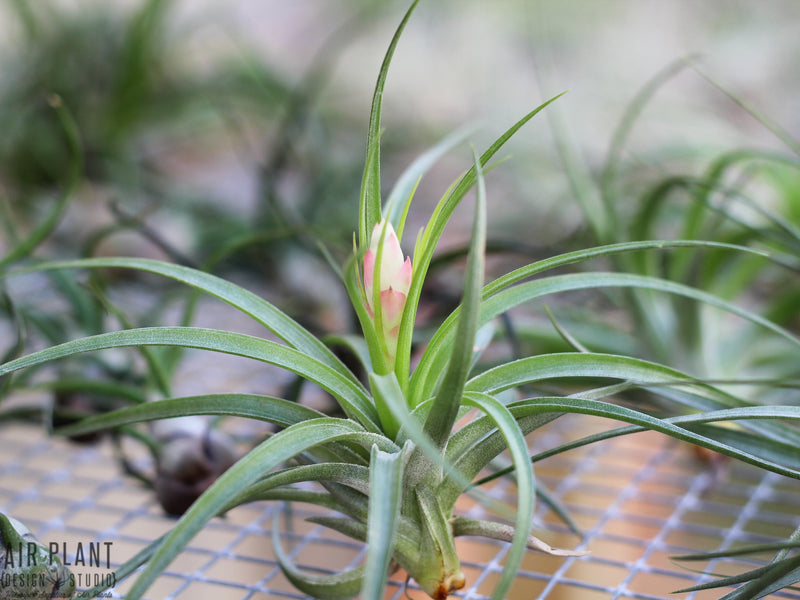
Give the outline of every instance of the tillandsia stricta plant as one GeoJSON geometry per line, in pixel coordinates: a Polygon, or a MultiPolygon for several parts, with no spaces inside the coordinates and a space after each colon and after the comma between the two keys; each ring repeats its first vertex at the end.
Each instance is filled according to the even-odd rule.
{"type": "Polygon", "coordinates": [[[709,448],[790,477],[800,478],[800,434],[790,421],[800,419],[798,407],[754,406],[667,366],[626,356],[578,351],[525,357],[485,369],[477,368],[482,350],[492,341],[491,323],[506,311],[549,294],[602,287],[640,288],[683,296],[748,319],[799,346],[799,339],[775,324],[695,288],[648,276],[599,272],[545,275],[548,270],[625,252],[664,251],[669,248],[726,248],[732,252],[754,251],[708,242],[676,241],[639,241],[587,249],[543,259],[483,285],[487,212],[484,173],[507,140],[550,102],[540,105],[502,134],[442,196],[407,260],[401,246],[406,219],[418,180],[437,158],[462,140],[463,134],[448,137],[413,162],[383,203],[380,180],[380,118],[384,83],[399,37],[417,3],[413,3],[396,31],[380,70],[372,104],[354,253],[340,271],[364,336],[320,340],[264,299],[216,276],[182,266],[133,258],[103,258],[53,262],[19,270],[114,267],[143,270],[182,282],[230,304],[270,330],[280,341],[220,330],[180,327],[133,328],[75,340],[0,364],[0,377],[31,366],[85,352],[128,346],[177,346],[223,352],[282,367],[329,391],[346,416],[334,418],[283,398],[254,394],[218,394],[162,399],[95,416],[60,430],[65,435],[187,415],[222,415],[255,418],[276,424],[281,428],[231,466],[189,508],[170,531],[121,566],[118,581],[146,562],[126,596],[137,600],[208,521],[247,502],[265,500],[309,503],[332,511],[310,520],[367,544],[362,566],[332,574],[307,573],[292,562],[282,547],[277,517],[272,532],[276,555],[287,578],[302,592],[321,598],[383,598],[389,574],[401,567],[431,598],[443,598],[466,585],[455,543],[457,536],[483,536],[511,543],[493,598],[506,596],[527,548],[562,554],[531,535],[537,492],[532,464],[548,455],[618,435],[650,429],[709,448]],[[412,369],[411,354],[417,310],[426,274],[446,225],[464,198],[474,189],[474,218],[460,306],[436,329],[412,369]],[[524,436],[566,413],[600,415],[628,424],[531,457],[524,436]],[[517,501],[513,508],[490,499],[479,486],[504,472],[479,478],[485,467],[507,450],[516,479],[517,501]],[[614,394],[635,388],[660,396],[659,416],[613,404],[614,394]],[[504,520],[480,520],[457,515],[456,502],[465,492],[476,496],[504,520]],[[365,385],[338,359],[326,343],[349,344],[369,374],[365,385]],[[528,394],[528,383],[570,381],[569,395],[508,397],[507,390],[528,394]],[[317,482],[318,488],[296,485],[317,482]]]}

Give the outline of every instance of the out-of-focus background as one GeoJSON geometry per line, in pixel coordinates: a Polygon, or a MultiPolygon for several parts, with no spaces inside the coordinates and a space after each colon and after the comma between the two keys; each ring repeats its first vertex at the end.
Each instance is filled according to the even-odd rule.
{"type": "MultiPolygon", "coordinates": [[[[117,220],[106,205],[113,200],[127,216],[147,214],[148,225],[160,229],[171,244],[198,262],[213,252],[217,243],[245,230],[276,231],[280,223],[326,230],[332,241],[348,241],[355,207],[371,93],[383,52],[405,7],[405,2],[322,1],[146,2],[9,2],[2,5],[2,67],[0,71],[0,183],[12,215],[23,229],[40,209],[38,200],[64,184],[68,162],[63,133],[46,99],[57,93],[76,121],[85,153],[84,179],[63,227],[77,248],[98,225],[117,220]]],[[[521,132],[508,147],[514,158],[492,177],[493,228],[543,244],[557,243],[583,226],[553,131],[582,176],[593,178],[602,166],[614,132],[638,90],[678,61],[692,61],[662,84],[634,126],[625,156],[640,172],[666,170],[679,161],[696,170],[714,153],[742,146],[783,148],[777,137],[715,86],[720,86],[790,133],[798,134],[798,4],[788,1],[677,2],[467,0],[422,3],[401,40],[387,83],[384,108],[384,180],[387,186],[412,158],[446,134],[466,125],[479,127],[468,138],[480,149],[524,113],[558,92],[569,92],[521,132]]],[[[420,200],[434,202],[470,155],[465,143],[435,176],[422,184],[420,200]]],[[[148,252],[143,248],[130,248],[118,234],[124,252],[148,252]]],[[[424,207],[411,215],[423,221],[424,207]]]]}
{"type": "MultiPolygon", "coordinates": [[[[34,259],[124,255],[157,258],[213,271],[265,296],[317,333],[347,331],[353,324],[340,284],[318,249],[319,241],[340,261],[352,248],[370,102],[381,60],[408,2],[364,0],[3,0],[0,4],[0,259],[50,219],[55,227],[28,255],[1,267],[21,266],[34,259]]],[[[792,0],[695,2],[690,0],[422,0],[398,45],[383,97],[382,178],[386,192],[413,158],[457,130],[466,140],[445,156],[419,186],[403,246],[410,252],[415,234],[449,184],[471,162],[470,142],[480,151],[527,112],[558,93],[568,92],[526,125],[500,153],[508,159],[487,175],[491,242],[507,252],[491,258],[492,274],[559,252],[635,237],[626,231],[645,190],[671,176],[697,176],[722,154],[743,148],[778,154],[797,152],[800,126],[800,4],[792,0]],[[618,220],[600,220],[602,194],[612,201],[618,220]]],[[[727,480],[685,448],[652,434],[545,464],[539,474],[592,536],[594,557],[584,561],[532,558],[510,598],[660,598],[695,581],[685,570],[677,576],[669,555],[737,542],[783,539],[795,526],[796,486],[738,465],[727,480]]],[[[43,428],[2,426],[0,440],[18,451],[0,455],[0,508],[19,513],[43,539],[116,539],[121,563],[171,524],[140,485],[121,475],[109,444],[92,450],[45,438],[43,428]]],[[[0,352],[15,355],[15,336],[29,350],[120,327],[178,323],[186,291],[148,275],[108,270],[101,277],[44,275],[10,279],[3,289],[0,352]],[[29,335],[17,336],[22,312],[29,335]]],[[[263,532],[272,523],[258,507],[210,528],[168,576],[153,597],[298,597],[280,577],[263,532]]],[[[6,407],[66,398],[69,382],[107,378],[133,397],[149,394],[141,355],[119,352],[17,376],[6,407]]],[[[226,392],[282,393],[292,382],[287,374],[234,358],[187,352],[168,363],[174,395],[226,392]]],[[[577,299],[574,331],[603,348],[634,352],[640,335],[608,298],[577,299]],[[592,338],[578,318],[590,313],[622,326],[592,338]]],[[[758,191],[754,203],[800,223],[800,180],[795,169],[734,175],[758,191]]],[[[482,599],[502,568],[502,547],[464,542],[471,581],[467,596],[482,599]]],[[[202,300],[191,323],[263,335],[248,320],[212,301],[202,300]]],[[[458,301],[460,273],[434,272],[423,315],[438,315],[458,301]]],[[[704,347],[698,353],[672,352],[673,364],[720,376],[739,367],[704,347]]],[[[470,207],[464,207],[446,231],[441,250],[461,248],[468,234],[470,207]]],[[[296,538],[328,559],[332,554],[319,528],[299,529],[296,538]]],[[[755,304],[787,281],[770,272],[744,300],[755,304]]],[[[574,434],[571,421],[536,439],[540,450],[574,434]]],[[[356,563],[361,550],[338,539],[335,549],[356,563]]],[[[796,293],[780,315],[798,328],[796,293]]],[[[676,224],[667,217],[651,235],[675,236],[676,224]]],[[[325,407],[325,394],[305,389],[301,400],[325,407]]],[[[548,323],[539,306],[520,319],[548,323]]],[[[580,541],[561,527],[564,546],[580,541]]],[[[402,596],[402,580],[390,592],[402,596]]]]}

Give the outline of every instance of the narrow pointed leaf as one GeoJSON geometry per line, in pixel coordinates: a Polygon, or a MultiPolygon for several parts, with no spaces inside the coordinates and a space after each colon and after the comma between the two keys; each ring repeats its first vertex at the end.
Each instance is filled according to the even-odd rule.
{"type": "Polygon", "coordinates": [[[361,197],[359,207],[359,246],[364,248],[368,246],[372,227],[381,220],[380,152],[380,136],[382,101],[385,83],[389,67],[401,35],[417,5],[419,0],[414,0],[397,28],[386,52],[380,69],[372,101],[367,140],[367,148],[365,165],[361,187],[361,197]]]}
{"type": "MultiPolygon", "coordinates": [[[[788,468],[781,464],[766,460],[740,449],[697,434],[682,426],[694,422],[708,422],[716,420],[725,420],[740,419],[757,418],[761,407],[753,407],[662,419],[637,411],[605,402],[573,398],[534,398],[509,405],[509,409],[517,419],[525,415],[551,412],[584,414],[604,417],[640,426],[644,430],[651,430],[660,432],[680,440],[696,444],[770,471],[796,479],[800,479],[800,470],[788,468]]],[[[800,419],[800,410],[795,407],[769,407],[771,412],[780,410],[780,418],[789,418],[800,419]]]]}
{"type": "MultiPolygon", "coordinates": [[[[343,439],[359,440],[365,433],[361,427],[350,421],[331,418],[322,418],[303,422],[290,427],[269,438],[241,459],[220,476],[188,510],[167,536],[132,586],[127,596],[127,600],[138,600],[167,566],[171,563],[193,536],[197,534],[209,520],[252,484],[263,474],[278,466],[287,460],[316,445],[343,439]]],[[[387,446],[386,450],[393,449],[387,446]]]]}
{"type": "Polygon", "coordinates": [[[502,600],[514,580],[522,562],[531,532],[536,496],[533,470],[524,436],[509,410],[495,398],[486,394],[467,393],[464,398],[465,402],[480,409],[492,419],[506,442],[512,461],[516,468],[517,480],[517,510],[515,528],[511,546],[500,579],[495,587],[492,598],[496,600],[502,600]]]}
{"type": "Polygon", "coordinates": [[[78,127],[67,107],[63,106],[61,98],[54,96],[50,103],[56,113],[65,136],[70,154],[69,168],[66,182],[55,203],[45,219],[39,223],[29,235],[10,250],[8,254],[0,259],[0,274],[9,265],[31,255],[34,251],[54,230],[58,224],[79,184],[83,168],[84,157],[78,127]]]}
{"type": "MultiPolygon", "coordinates": [[[[616,273],[591,272],[555,276],[520,284],[503,290],[485,299],[482,304],[479,323],[482,324],[519,305],[552,294],[596,288],[623,288],[646,289],[674,294],[699,301],[737,315],[770,330],[800,347],[800,337],[752,312],[720,299],[716,296],[688,286],[653,277],[616,273]]],[[[438,330],[428,347],[414,375],[411,388],[417,391],[416,399],[429,396],[436,384],[437,376],[434,366],[440,363],[453,346],[459,310],[457,309],[438,330]]]]}
{"type": "Polygon", "coordinates": [[[440,449],[444,447],[449,437],[461,404],[461,398],[472,363],[473,350],[478,326],[485,257],[486,227],[486,206],[485,189],[481,165],[476,155],[474,165],[477,188],[475,211],[460,314],[454,340],[454,348],[450,355],[445,374],[425,423],[425,432],[440,449]]]}
{"type": "Polygon", "coordinates": [[[396,523],[399,518],[402,494],[403,452],[389,453],[380,451],[376,446],[371,450],[367,534],[367,553],[365,563],[365,573],[360,596],[366,600],[380,600],[384,598],[389,566],[393,556],[396,534],[396,523]]]}
{"type": "Polygon", "coordinates": [[[285,368],[319,385],[331,393],[338,401],[347,415],[374,432],[379,431],[376,412],[362,386],[349,377],[344,376],[330,367],[303,353],[278,343],[251,336],[225,331],[183,327],[158,327],[127,330],[107,333],[72,341],[25,356],[0,366],[0,376],[24,368],[85,352],[118,347],[149,345],[178,346],[216,351],[254,359],[285,368]]]}
{"type": "MultiPolygon", "coordinates": [[[[649,388],[675,405],[696,410],[712,410],[743,406],[745,402],[676,370],[649,361],[623,356],[594,353],[560,353],[525,358],[493,368],[471,379],[466,390],[491,393],[530,383],[556,378],[610,378],[622,380],[626,386],[632,384],[639,387],[660,386],[664,388],[649,388]]],[[[759,422],[746,424],[748,428],[769,437],[771,435],[800,446],[800,432],[784,427],[776,423],[759,422]]]]}
{"type": "MultiPolygon", "coordinates": [[[[395,441],[399,444],[413,443],[415,448],[409,460],[408,470],[411,477],[406,481],[407,485],[414,486],[421,483],[420,477],[434,479],[442,472],[460,491],[470,488],[470,481],[443,456],[441,451],[425,432],[416,414],[409,412],[402,392],[394,374],[390,373],[382,376],[370,374],[371,385],[377,402],[381,403],[386,411],[390,412],[393,420],[400,428],[395,441]]],[[[471,494],[486,507],[491,508],[504,515],[510,512],[505,505],[475,489],[471,494]]],[[[414,503],[414,496],[406,495],[406,503],[414,503]]],[[[452,508],[451,504],[441,503],[448,510],[452,508]]]]}
{"type": "Polygon", "coordinates": [[[163,399],[120,409],[85,419],[78,423],[54,430],[56,435],[70,436],[108,429],[139,422],[150,421],[192,415],[207,415],[234,416],[265,421],[284,427],[303,421],[315,418],[324,417],[323,413],[284,399],[253,394],[213,394],[178,398],[163,399]]]}
{"type": "MultiPolygon", "coordinates": [[[[745,426],[756,420],[767,419],[785,419],[800,420],[800,407],[770,407],[752,406],[733,409],[726,409],[666,418],[664,422],[684,427],[689,430],[702,432],[696,424],[718,422],[737,421],[745,426]]],[[[776,464],[800,472],[800,459],[788,452],[782,454],[777,449],[770,454],[772,445],[780,443],[771,439],[771,435],[761,436],[753,435],[751,440],[747,439],[747,443],[742,443],[738,436],[735,443],[726,444],[750,454],[769,463],[776,464]]],[[[534,463],[562,453],[602,441],[647,430],[645,426],[627,426],[587,436],[549,449],[530,457],[534,463]]],[[[541,399],[529,399],[511,407],[512,413],[519,417],[528,413],[527,409],[518,410],[523,405],[539,401],[541,399]]],[[[511,468],[498,471],[474,483],[480,485],[502,476],[511,471],[511,468]]],[[[718,428],[711,435],[703,435],[717,442],[723,442],[727,440],[716,438],[718,428]]],[[[472,454],[476,456],[482,454],[483,450],[476,447],[472,454]]],[[[554,399],[542,399],[541,403],[547,403],[554,399]]],[[[486,440],[480,440],[479,444],[486,444],[486,440]]],[[[701,442],[694,442],[700,445],[706,445],[701,442]]]]}
{"type": "Polygon", "coordinates": [[[53,261],[0,275],[9,276],[38,271],[64,269],[91,268],[110,268],[133,269],[160,275],[188,285],[223,301],[256,320],[292,347],[309,355],[357,383],[353,375],[330,350],[308,331],[269,302],[251,292],[223,279],[210,274],[183,266],[153,260],[133,258],[93,258],[89,259],[62,261],[53,261]]]}
{"type": "Polygon", "coordinates": [[[384,212],[386,217],[393,225],[400,239],[403,232],[401,221],[404,210],[404,204],[412,195],[417,183],[423,176],[441,157],[460,143],[466,140],[468,134],[472,132],[471,128],[466,129],[462,128],[448,135],[415,159],[403,173],[398,178],[387,199],[384,212]]]}
{"type": "Polygon", "coordinates": [[[316,598],[324,600],[356,597],[359,592],[364,575],[364,568],[360,567],[339,573],[327,575],[306,573],[295,566],[284,550],[280,539],[278,517],[277,513],[273,523],[272,536],[273,548],[282,572],[297,589],[316,598]]]}
{"type": "MultiPolygon", "coordinates": [[[[397,358],[395,371],[400,381],[405,381],[410,371],[410,351],[417,309],[426,275],[440,238],[453,212],[467,193],[477,180],[477,169],[473,166],[456,182],[448,190],[437,206],[428,224],[419,239],[414,252],[413,263],[414,272],[399,332],[397,358]]],[[[557,99],[559,95],[544,102],[515,123],[498,138],[480,157],[478,164],[482,169],[516,132],[549,104],[557,99]]],[[[425,399],[414,397],[415,405],[425,399]]]]}
{"type": "MultiPolygon", "coordinates": [[[[618,254],[645,250],[681,248],[686,247],[725,249],[765,256],[763,252],[745,247],[715,242],[684,240],[670,241],[658,240],[607,245],[566,253],[530,264],[498,278],[485,286],[482,293],[484,298],[489,298],[529,278],[549,270],[600,257],[612,257],[618,254]]],[[[412,376],[409,389],[415,391],[412,401],[415,405],[429,396],[433,385],[432,374],[438,368],[445,350],[440,347],[448,344],[459,309],[458,307],[445,321],[431,340],[412,376]]],[[[543,289],[531,290],[527,298],[518,300],[517,305],[549,294],[576,289],[569,286],[563,287],[547,283],[551,277],[539,283],[531,282],[536,285],[541,285],[543,289]]],[[[508,302],[504,309],[494,310],[492,314],[486,313],[480,322],[485,323],[516,305],[512,302],[508,302]]],[[[596,287],[593,282],[587,281],[587,287],[596,287]]],[[[572,283],[579,286],[580,275],[578,281],[572,283]]]]}

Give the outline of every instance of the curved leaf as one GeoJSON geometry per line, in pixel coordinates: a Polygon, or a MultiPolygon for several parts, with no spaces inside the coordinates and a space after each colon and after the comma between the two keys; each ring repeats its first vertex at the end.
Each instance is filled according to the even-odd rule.
{"type": "Polygon", "coordinates": [[[274,489],[293,484],[304,482],[334,481],[354,488],[366,494],[369,492],[369,468],[365,466],[346,463],[324,463],[294,466],[268,474],[234,500],[236,506],[247,502],[264,499],[264,494],[274,489]]]}
{"type": "MultiPolygon", "coordinates": [[[[485,299],[481,308],[480,325],[522,303],[552,294],[585,289],[614,287],[646,289],[674,294],[699,301],[732,313],[768,329],[800,347],[800,340],[794,334],[754,313],[723,300],[713,295],[691,287],[657,278],[630,274],[593,272],[554,276],[521,284],[504,289],[485,299]]],[[[431,396],[437,377],[435,366],[441,364],[452,346],[458,310],[455,310],[437,331],[430,343],[412,379],[412,388],[416,391],[415,401],[431,396]]]]}
{"type": "MultiPolygon", "coordinates": [[[[419,529],[407,518],[401,516],[398,522],[395,541],[394,556],[398,563],[408,565],[416,564],[419,548],[419,529]]],[[[305,519],[309,522],[322,525],[358,541],[367,542],[367,527],[365,523],[352,518],[329,516],[312,516],[305,519]]]]}
{"type": "Polygon", "coordinates": [[[154,260],[133,258],[94,258],[89,259],[62,261],[52,261],[4,274],[0,273],[0,277],[22,274],[36,271],[84,268],[110,268],[133,269],[160,275],[188,285],[219,299],[250,316],[292,347],[316,359],[342,375],[351,379],[357,384],[357,380],[352,374],[325,345],[299,324],[266,300],[226,280],[204,272],[182,266],[154,260]]]}
{"type": "Polygon", "coordinates": [[[604,402],[577,398],[534,398],[510,404],[509,408],[516,419],[524,415],[549,412],[586,414],[608,418],[637,425],[643,429],[657,431],[677,439],[699,445],[764,469],[796,479],[800,479],[800,470],[788,468],[772,461],[763,459],[742,450],[695,433],[689,429],[679,425],[737,419],[768,418],[785,418],[800,419],[800,407],[765,407],[754,407],[733,409],[665,419],[660,419],[642,412],[604,402]]]}
{"type": "MultiPolygon", "coordinates": [[[[377,403],[383,406],[400,429],[395,441],[399,444],[414,443],[414,450],[408,460],[406,484],[409,488],[421,485],[435,485],[445,472],[455,487],[461,491],[469,488],[471,480],[466,478],[443,457],[441,451],[425,432],[420,421],[428,411],[432,402],[425,403],[412,414],[408,411],[402,391],[393,372],[382,376],[370,374],[370,380],[377,403]]],[[[492,507],[502,514],[509,512],[504,504],[475,490],[474,496],[487,507],[492,507]]],[[[412,513],[415,509],[415,500],[412,494],[407,494],[404,499],[404,510],[412,513]]],[[[449,511],[453,505],[442,503],[449,511]]],[[[464,409],[459,414],[463,416],[464,409]]]]}
{"type": "MultiPolygon", "coordinates": [[[[474,165],[456,182],[450,187],[437,205],[425,229],[418,238],[413,257],[413,275],[399,331],[395,372],[401,382],[406,381],[410,368],[410,352],[417,309],[426,275],[440,238],[453,212],[476,181],[476,170],[474,165]]],[[[560,94],[543,103],[531,111],[513,125],[496,140],[480,157],[478,163],[483,169],[488,162],[518,130],[543,109],[564,94],[560,94]]]]}
{"type": "MultiPolygon", "coordinates": [[[[676,370],[653,362],[623,356],[592,353],[559,353],[525,358],[493,368],[473,378],[467,385],[468,390],[492,393],[528,383],[556,378],[610,378],[624,380],[624,386],[647,387],[671,403],[695,410],[713,410],[744,406],[745,402],[676,370]],[[654,390],[651,386],[661,386],[654,390]]],[[[747,425],[753,430],[761,432],[766,436],[773,435],[800,446],[800,432],[769,423],[747,425]]],[[[614,388],[609,388],[604,395],[609,395],[614,388]]],[[[585,394],[576,394],[586,398],[585,394]]]]}
{"type": "Polygon", "coordinates": [[[472,366],[473,351],[478,325],[485,258],[486,228],[486,203],[483,173],[480,162],[476,155],[474,166],[477,190],[471,239],[464,283],[464,289],[454,341],[453,351],[449,355],[446,369],[441,383],[434,398],[432,407],[426,419],[424,426],[425,433],[440,448],[444,448],[453,428],[460,406],[465,384],[472,366]]]}
{"type": "MultiPolygon", "coordinates": [[[[488,417],[480,417],[463,426],[453,434],[447,448],[446,459],[463,474],[464,478],[470,481],[498,455],[506,449],[506,443],[493,421],[488,417]],[[475,450],[480,447],[480,452],[475,450]]],[[[518,426],[523,434],[527,434],[555,420],[559,415],[555,413],[543,414],[525,415],[516,417],[518,426]]],[[[454,503],[465,488],[457,487],[459,482],[454,480],[452,489],[446,492],[441,491],[442,497],[447,496],[450,500],[442,500],[443,504],[454,503]]]]}
{"type": "MultiPolygon", "coordinates": [[[[730,249],[764,256],[763,252],[740,246],[715,242],[678,240],[674,241],[654,240],[606,245],[562,254],[527,265],[498,278],[484,287],[482,294],[484,298],[494,295],[518,283],[545,271],[596,258],[611,256],[622,253],[646,250],[688,247],[730,249]]],[[[413,391],[412,405],[418,404],[431,395],[430,385],[424,386],[420,383],[430,377],[431,372],[441,368],[442,358],[437,348],[446,336],[450,334],[453,322],[457,317],[458,307],[445,321],[432,338],[411,378],[411,383],[409,389],[413,391]]]]}
{"type": "Polygon", "coordinates": [[[396,524],[399,518],[402,498],[403,452],[389,453],[380,451],[377,447],[373,447],[371,452],[369,484],[369,499],[367,529],[367,551],[364,568],[365,572],[360,596],[366,600],[380,600],[384,598],[389,568],[393,555],[397,528],[396,524]]]}
{"type": "Polygon", "coordinates": [[[192,415],[208,415],[231,416],[256,419],[268,422],[284,427],[314,418],[325,417],[323,413],[288,400],[267,396],[251,394],[211,394],[197,396],[163,399],[120,409],[84,419],[78,423],[60,428],[53,432],[57,435],[69,436],[118,427],[122,425],[192,415]]]}
{"type": "Polygon", "coordinates": [[[302,571],[294,565],[284,550],[280,539],[278,517],[277,512],[273,522],[272,535],[273,549],[282,572],[297,589],[316,598],[324,600],[331,599],[350,598],[359,594],[364,576],[364,566],[342,572],[328,575],[311,574],[302,571]]]}
{"type": "MultiPolygon", "coordinates": [[[[694,414],[667,418],[664,421],[699,433],[705,437],[745,451],[768,462],[785,466],[800,472],[800,459],[796,445],[784,442],[781,438],[775,439],[773,435],[761,436],[715,427],[712,433],[705,434],[701,425],[707,423],[737,421],[743,425],[750,421],[765,419],[800,419],[800,407],[749,406],[740,408],[717,410],[694,414]]],[[[549,449],[530,457],[534,463],[573,449],[621,436],[646,431],[647,427],[632,425],[590,435],[549,449]]],[[[475,485],[481,485],[511,472],[511,467],[498,471],[475,482],[475,485]]],[[[480,454],[484,450],[477,450],[474,454],[480,454]]],[[[705,445],[700,442],[695,442],[699,445],[705,445]]]]}
{"type": "Polygon", "coordinates": [[[403,172],[397,179],[385,203],[384,212],[385,216],[393,225],[397,233],[398,239],[402,239],[403,231],[403,215],[420,179],[443,155],[460,143],[465,141],[472,130],[471,128],[462,128],[448,135],[416,158],[403,172]]]}
{"type": "Polygon", "coordinates": [[[362,386],[349,377],[345,377],[337,371],[302,352],[274,342],[247,335],[224,331],[185,327],[157,327],[134,329],[107,333],[72,341],[25,356],[0,366],[0,376],[27,367],[85,352],[118,347],[149,345],[178,346],[216,351],[254,359],[287,369],[319,385],[331,393],[338,401],[347,415],[374,432],[379,432],[376,412],[362,386]]]}
{"type": "MultiPolygon", "coordinates": [[[[267,439],[237,462],[218,478],[188,510],[165,539],[134,583],[127,595],[128,600],[138,600],[177,554],[208,521],[265,473],[289,459],[316,445],[347,439],[359,442],[366,440],[371,444],[379,441],[376,436],[362,437],[367,435],[359,425],[348,420],[329,418],[320,418],[296,424],[267,439]]],[[[382,445],[387,451],[398,450],[396,446],[384,438],[382,445]]]]}
{"type": "Polygon", "coordinates": [[[63,104],[60,97],[54,95],[50,99],[50,105],[55,110],[61,126],[65,135],[70,155],[69,168],[66,182],[54,206],[47,216],[25,239],[21,241],[5,256],[0,259],[0,273],[9,265],[28,256],[54,231],[66,209],[72,196],[77,189],[83,169],[84,157],[78,128],[70,112],[63,104]]]}
{"type": "Polygon", "coordinates": [[[516,522],[511,546],[500,579],[495,587],[492,598],[496,600],[502,600],[515,578],[524,556],[531,530],[535,505],[534,501],[536,496],[534,476],[531,462],[528,455],[528,448],[523,434],[509,410],[495,398],[486,394],[466,393],[463,401],[480,409],[494,422],[505,441],[516,469],[517,479],[517,507],[516,522]]]}
{"type": "Polygon", "coordinates": [[[724,249],[766,257],[770,256],[762,251],[744,246],[719,242],[699,240],[644,240],[604,245],[565,253],[529,264],[519,268],[498,278],[486,285],[483,291],[484,298],[496,294],[504,289],[548,270],[596,258],[611,256],[618,254],[646,250],[663,250],[680,248],[715,249],[724,249]]]}
{"type": "Polygon", "coordinates": [[[365,166],[362,179],[359,209],[359,246],[364,248],[368,247],[371,230],[373,226],[381,220],[380,154],[380,129],[383,92],[389,67],[401,35],[419,1],[414,0],[396,30],[386,52],[380,68],[372,100],[367,139],[367,148],[365,166]]]}

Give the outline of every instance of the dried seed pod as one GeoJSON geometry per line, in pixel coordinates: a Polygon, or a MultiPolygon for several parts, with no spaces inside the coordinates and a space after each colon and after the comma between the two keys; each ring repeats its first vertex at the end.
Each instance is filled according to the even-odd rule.
{"type": "Polygon", "coordinates": [[[237,457],[233,443],[229,437],[213,428],[199,434],[194,432],[174,432],[164,441],[157,457],[156,476],[154,486],[157,497],[162,507],[169,515],[181,516],[197,498],[223,473],[236,461],[237,457]]]}

